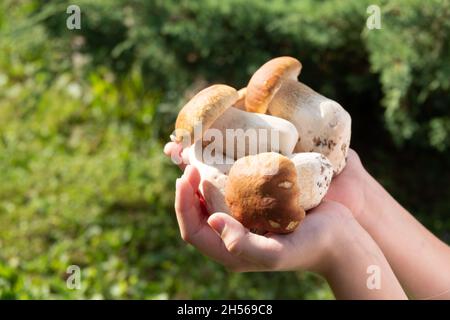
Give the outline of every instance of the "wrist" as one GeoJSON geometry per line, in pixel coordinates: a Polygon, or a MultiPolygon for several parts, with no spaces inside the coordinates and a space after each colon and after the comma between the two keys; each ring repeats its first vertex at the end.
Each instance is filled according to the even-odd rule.
{"type": "Polygon", "coordinates": [[[345,230],[334,242],[329,255],[326,268],[322,270],[321,275],[327,280],[335,295],[339,299],[402,299],[406,298],[401,286],[392,271],[386,259],[378,246],[365,230],[354,220],[348,220],[345,230]],[[376,287],[372,287],[370,280],[372,273],[382,274],[376,287]]]}
{"type": "Polygon", "coordinates": [[[352,213],[345,207],[342,206],[341,210],[334,210],[328,219],[333,221],[330,224],[331,227],[322,239],[323,247],[322,254],[317,263],[311,271],[314,271],[327,278],[336,265],[340,263],[341,259],[346,255],[350,247],[354,245],[355,238],[362,230],[352,213]]]}
{"type": "Polygon", "coordinates": [[[384,213],[385,211],[384,209],[385,205],[391,201],[391,197],[385,189],[364,169],[361,175],[362,187],[363,201],[363,205],[360,212],[356,217],[358,221],[363,228],[367,230],[372,230],[382,223],[382,222],[385,217],[384,213]]]}
{"type": "Polygon", "coordinates": [[[328,252],[326,268],[323,269],[322,274],[324,277],[328,279],[336,273],[343,269],[345,264],[348,260],[348,258],[352,256],[356,246],[355,239],[359,238],[358,234],[359,235],[361,231],[357,226],[358,226],[357,222],[348,220],[345,224],[340,232],[333,240],[329,248],[328,252]]]}

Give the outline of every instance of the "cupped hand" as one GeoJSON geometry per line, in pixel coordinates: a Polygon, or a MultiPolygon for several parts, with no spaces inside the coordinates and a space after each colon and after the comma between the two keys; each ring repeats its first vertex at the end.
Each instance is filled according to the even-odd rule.
{"type": "Polygon", "coordinates": [[[182,177],[177,179],[175,209],[182,238],[208,256],[233,271],[255,271],[306,270],[323,272],[328,264],[327,259],[333,255],[340,239],[339,235],[351,232],[345,229],[350,225],[348,221],[353,219],[348,209],[335,202],[326,201],[309,213],[298,228],[292,233],[283,235],[273,234],[259,235],[252,233],[231,216],[224,213],[215,213],[210,216],[202,212],[200,200],[197,195],[197,191],[200,181],[199,173],[195,167],[188,165],[182,177]]]}
{"type": "Polygon", "coordinates": [[[358,219],[362,213],[365,205],[365,186],[366,172],[357,153],[353,150],[349,148],[347,163],[345,167],[341,173],[333,178],[328,191],[325,197],[325,199],[338,202],[350,209],[354,216],[358,219]]]}

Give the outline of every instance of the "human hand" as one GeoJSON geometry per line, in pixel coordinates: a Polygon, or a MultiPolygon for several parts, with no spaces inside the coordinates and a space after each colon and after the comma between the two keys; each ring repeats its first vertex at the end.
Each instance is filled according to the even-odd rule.
{"type": "Polygon", "coordinates": [[[319,206],[309,212],[299,227],[292,233],[283,235],[277,234],[258,235],[251,232],[231,216],[223,213],[215,213],[210,216],[204,209],[198,188],[200,183],[200,175],[195,167],[188,165],[182,177],[177,180],[175,209],[182,238],[206,255],[231,270],[240,272],[259,271],[272,271],[305,270],[316,272],[324,276],[330,285],[336,297],[340,299],[402,299],[406,297],[399,283],[380,249],[373,240],[354,218],[347,208],[336,202],[326,200],[319,206]],[[370,290],[367,286],[367,268],[372,265],[378,266],[383,275],[381,282],[381,290],[370,290]]]}
{"type": "Polygon", "coordinates": [[[357,153],[353,149],[349,149],[347,163],[345,167],[341,173],[333,178],[327,193],[325,199],[338,202],[350,209],[356,219],[359,219],[364,211],[366,195],[365,186],[368,180],[368,175],[363,166],[357,153]]]}
{"type": "Polygon", "coordinates": [[[327,267],[332,264],[330,261],[340,249],[345,250],[346,246],[342,243],[345,235],[353,233],[350,229],[354,227],[353,219],[348,209],[337,203],[328,200],[320,206],[310,211],[300,226],[292,233],[285,235],[272,234],[260,235],[252,233],[236,220],[227,214],[221,213],[215,213],[209,216],[202,211],[197,191],[200,181],[199,172],[192,166],[188,165],[182,177],[177,180],[175,207],[178,222],[182,238],[206,255],[234,271],[254,271],[307,270],[324,273],[327,267]]]}

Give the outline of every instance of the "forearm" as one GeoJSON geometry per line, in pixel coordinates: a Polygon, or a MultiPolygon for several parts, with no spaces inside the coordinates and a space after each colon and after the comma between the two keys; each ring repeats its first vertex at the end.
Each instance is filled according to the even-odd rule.
{"type": "Polygon", "coordinates": [[[389,194],[378,182],[365,172],[365,192],[366,196],[364,210],[358,217],[359,223],[365,228],[380,247],[406,291],[415,298],[423,299],[430,298],[450,298],[450,248],[436,237],[423,226],[393,198],[389,194]]]}
{"type": "Polygon", "coordinates": [[[355,222],[350,232],[343,234],[343,241],[339,241],[335,243],[335,247],[331,255],[331,261],[323,274],[329,283],[337,299],[407,299],[406,295],[383,254],[378,246],[362,227],[355,222]]]}

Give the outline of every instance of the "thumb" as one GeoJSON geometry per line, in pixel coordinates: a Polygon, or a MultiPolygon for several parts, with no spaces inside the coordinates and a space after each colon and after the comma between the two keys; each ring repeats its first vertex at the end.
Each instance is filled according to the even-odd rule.
{"type": "Polygon", "coordinates": [[[227,250],[232,254],[243,258],[264,267],[272,269],[277,266],[281,256],[282,246],[277,240],[252,233],[247,229],[238,221],[229,215],[222,213],[215,213],[208,218],[208,223],[220,236],[227,250]]]}

